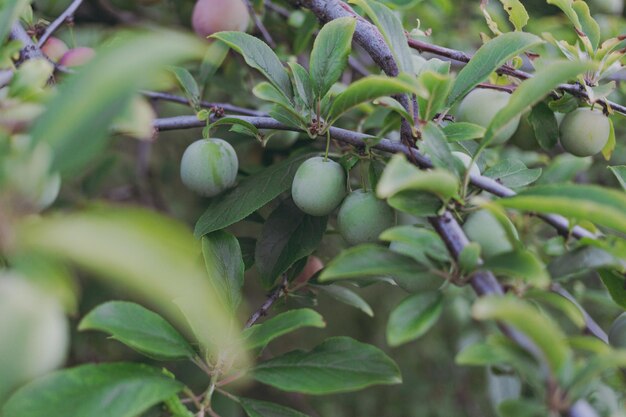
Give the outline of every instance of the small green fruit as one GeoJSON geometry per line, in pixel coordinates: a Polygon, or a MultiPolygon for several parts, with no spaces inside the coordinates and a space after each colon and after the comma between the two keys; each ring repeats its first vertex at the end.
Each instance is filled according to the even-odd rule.
{"type": "Polygon", "coordinates": [[[327,161],[322,157],[314,157],[305,161],[298,169],[294,177],[292,185],[292,197],[296,205],[304,212],[313,216],[324,216],[330,214],[341,202],[345,196],[346,176],[344,169],[341,165],[329,159],[327,161]]]}
{"type": "Polygon", "coordinates": [[[578,108],[572,112],[568,113],[563,120],[560,127],[560,138],[561,144],[566,151],[576,156],[583,157],[595,155],[602,150],[607,143],[610,135],[610,123],[608,118],[599,110],[587,108],[578,108]]]}
{"type": "Polygon", "coordinates": [[[203,196],[210,197],[214,196],[235,185],[238,168],[238,160],[234,149],[229,143],[221,139],[213,138],[199,140],[191,144],[184,152],[181,163],[181,178],[183,183],[190,189],[203,196]]]}
{"type": "Polygon", "coordinates": [[[486,258],[492,257],[504,253],[512,251],[514,248],[510,241],[504,228],[492,213],[483,209],[471,214],[464,223],[463,228],[467,236],[471,241],[479,243],[482,250],[481,255],[486,258]]]}
{"type": "Polygon", "coordinates": [[[459,160],[461,161],[466,170],[467,170],[471,163],[470,175],[476,176],[480,176],[481,174],[480,170],[476,163],[472,163],[472,158],[468,155],[464,153],[456,151],[453,151],[452,154],[454,156],[459,160]]]}
{"type": "MultiPolygon", "coordinates": [[[[457,120],[461,122],[467,122],[479,125],[487,128],[497,113],[508,104],[511,95],[506,92],[492,89],[485,89],[479,88],[472,91],[463,99],[458,109],[457,120]]],[[[520,116],[518,116],[507,124],[495,137],[491,143],[494,144],[501,144],[507,141],[514,134],[518,127],[520,120],[520,116]]]]}
{"type": "Polygon", "coordinates": [[[215,33],[222,31],[245,31],[249,24],[249,13],[247,8],[242,0],[198,0],[194,7],[192,17],[192,25],[195,32],[201,37],[205,38],[215,33]]]}
{"type": "Polygon", "coordinates": [[[342,204],[337,216],[338,230],[347,242],[352,245],[376,242],[382,232],[396,224],[396,218],[395,211],[383,201],[378,199],[373,192],[367,192],[363,190],[356,190],[349,194],[342,204]]]}
{"type": "Polygon", "coordinates": [[[609,338],[609,342],[612,346],[617,348],[626,349],[626,313],[622,313],[612,324],[610,328],[608,336],[609,338]]]}

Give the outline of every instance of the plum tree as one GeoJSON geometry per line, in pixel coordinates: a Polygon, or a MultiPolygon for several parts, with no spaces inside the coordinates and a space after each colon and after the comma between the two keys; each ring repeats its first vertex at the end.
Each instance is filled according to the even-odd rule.
{"type": "Polygon", "coordinates": [[[192,17],[192,26],[195,32],[200,36],[205,38],[215,33],[222,31],[245,31],[248,26],[250,17],[246,6],[242,0],[198,0],[194,7],[192,17]]]}
{"type": "Polygon", "coordinates": [[[360,189],[352,192],[346,197],[339,210],[337,218],[338,228],[339,232],[348,243],[353,245],[376,242],[382,232],[396,224],[396,216],[394,210],[383,201],[378,199],[374,193],[360,189]]]}
{"type": "Polygon", "coordinates": [[[58,62],[69,50],[68,46],[61,40],[55,37],[50,37],[43,45],[41,49],[44,54],[54,62],[58,62]]]}
{"type": "MultiPolygon", "coordinates": [[[[511,251],[513,250],[513,246],[508,237],[505,229],[492,213],[487,210],[483,209],[469,215],[463,226],[464,231],[469,239],[480,244],[482,251],[482,255],[487,258],[511,251]]],[[[511,230],[515,229],[511,225],[511,230]]]]}
{"type": "Polygon", "coordinates": [[[86,47],[78,47],[69,50],[63,55],[59,61],[59,65],[67,67],[74,67],[81,66],[87,63],[95,57],[95,52],[92,48],[86,47]]]}
{"type": "Polygon", "coordinates": [[[238,161],[236,153],[232,146],[227,142],[221,139],[215,138],[210,139],[202,139],[195,142],[188,146],[183,155],[181,162],[181,178],[183,183],[191,190],[205,197],[212,197],[235,185],[238,168],[238,161]]]}
{"type": "Polygon", "coordinates": [[[470,165],[471,164],[470,174],[473,175],[477,176],[481,174],[479,167],[474,163],[472,164],[472,157],[462,152],[454,151],[452,153],[453,157],[454,156],[459,160],[461,161],[466,170],[470,165]]]}
{"type": "MultiPolygon", "coordinates": [[[[481,89],[479,88],[472,91],[464,98],[459,106],[457,113],[457,120],[463,122],[467,122],[479,125],[486,128],[501,109],[506,106],[510,98],[510,94],[506,92],[493,89],[481,89]]],[[[520,116],[516,116],[513,120],[506,125],[493,139],[492,144],[501,144],[507,141],[514,134],[518,127],[520,120],[520,116]]]]}
{"type": "Polygon", "coordinates": [[[609,341],[612,346],[619,348],[626,349],[626,313],[622,313],[612,324],[609,331],[609,341]]]}
{"type": "Polygon", "coordinates": [[[304,162],[298,169],[294,177],[292,188],[292,197],[296,205],[305,213],[315,216],[324,216],[330,214],[341,202],[345,196],[346,176],[344,169],[341,165],[331,160],[320,157],[313,157],[304,162]]]}
{"type": "Polygon", "coordinates": [[[561,144],[566,151],[577,156],[584,157],[594,155],[601,151],[607,143],[609,139],[611,129],[609,120],[600,110],[581,107],[567,114],[562,121],[560,128],[560,138],[561,144]]]}

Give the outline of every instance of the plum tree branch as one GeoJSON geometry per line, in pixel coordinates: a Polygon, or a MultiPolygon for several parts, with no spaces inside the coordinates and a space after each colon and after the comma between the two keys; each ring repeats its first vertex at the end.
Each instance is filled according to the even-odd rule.
{"type": "Polygon", "coordinates": [[[257,28],[267,43],[274,49],[277,47],[271,35],[265,26],[261,19],[256,12],[250,0],[244,0],[249,12],[250,16],[253,20],[257,28]]]}
{"type": "Polygon", "coordinates": [[[19,61],[16,63],[19,64],[30,59],[41,58],[45,57],[41,50],[32,40],[22,25],[18,22],[12,26],[10,34],[11,39],[19,41],[22,43],[22,48],[20,51],[20,56],[19,61]]]}
{"type": "MultiPolygon", "coordinates": [[[[200,101],[199,106],[206,109],[217,108],[223,109],[224,111],[231,112],[235,114],[260,117],[267,116],[267,113],[259,111],[240,107],[227,103],[200,101]]],[[[191,105],[187,98],[167,93],[150,91],[142,91],[142,94],[149,99],[167,101],[187,105],[191,105]]]]}
{"type": "Polygon", "coordinates": [[[66,8],[67,9],[56,18],[47,28],[43,35],[39,38],[37,46],[41,48],[44,44],[49,38],[62,24],[71,19],[76,11],[80,6],[84,0],[75,0],[66,8]]]}
{"type": "Polygon", "coordinates": [[[258,320],[267,314],[269,310],[272,306],[280,297],[284,295],[287,289],[288,285],[288,277],[284,273],[281,279],[281,284],[271,292],[268,296],[266,300],[250,317],[247,321],[244,327],[248,328],[255,324],[258,320]]]}

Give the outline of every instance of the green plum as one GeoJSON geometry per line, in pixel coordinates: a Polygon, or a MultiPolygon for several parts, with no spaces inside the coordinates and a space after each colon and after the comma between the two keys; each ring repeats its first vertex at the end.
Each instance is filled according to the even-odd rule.
{"type": "Polygon", "coordinates": [[[560,127],[560,138],[561,144],[566,151],[576,156],[583,157],[594,155],[601,151],[608,142],[611,128],[609,119],[600,110],[587,108],[582,107],[575,110],[567,114],[563,120],[560,127]]]}
{"type": "Polygon", "coordinates": [[[617,348],[626,349],[626,313],[622,313],[612,324],[609,331],[608,338],[609,336],[609,341],[612,346],[617,348]]]}
{"type": "MultiPolygon", "coordinates": [[[[463,226],[464,231],[469,239],[480,244],[482,251],[481,253],[483,257],[488,258],[504,253],[512,251],[514,248],[508,237],[505,229],[492,213],[487,210],[483,209],[469,215],[463,226]]],[[[514,230],[512,223],[510,227],[514,230]]]]}
{"type": "MultiPolygon", "coordinates": [[[[501,90],[477,88],[473,90],[464,98],[459,106],[457,114],[457,120],[461,122],[467,122],[479,125],[487,128],[497,113],[508,104],[510,98],[510,94],[501,90]]],[[[507,141],[514,134],[518,127],[520,120],[520,116],[517,116],[502,129],[495,137],[491,143],[494,144],[501,144],[507,141]]]]}
{"type": "Polygon", "coordinates": [[[191,144],[184,152],[181,163],[181,178],[183,183],[191,190],[205,197],[212,197],[235,185],[238,168],[238,161],[236,153],[232,146],[227,142],[221,139],[215,138],[199,140],[191,144]]]}
{"type": "Polygon", "coordinates": [[[338,228],[339,232],[349,244],[353,245],[376,242],[382,232],[396,224],[396,216],[395,211],[382,200],[379,200],[374,193],[360,189],[352,192],[346,197],[339,210],[337,218],[338,228]]]}
{"type": "Polygon", "coordinates": [[[313,216],[324,216],[330,214],[341,202],[345,196],[346,192],[346,175],[342,166],[336,162],[322,157],[314,157],[305,161],[298,169],[294,177],[292,185],[292,197],[296,205],[304,212],[313,216]]]}
{"type": "Polygon", "coordinates": [[[480,176],[482,174],[481,173],[479,168],[475,162],[472,165],[472,157],[462,152],[454,151],[453,150],[452,155],[462,162],[462,163],[466,170],[467,170],[471,163],[470,175],[476,176],[480,176]]]}

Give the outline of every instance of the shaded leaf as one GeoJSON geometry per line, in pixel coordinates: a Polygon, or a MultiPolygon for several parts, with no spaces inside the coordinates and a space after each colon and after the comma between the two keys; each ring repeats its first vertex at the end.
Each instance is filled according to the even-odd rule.
{"type": "Polygon", "coordinates": [[[394,309],[390,315],[386,331],[387,341],[390,346],[397,346],[414,340],[426,333],[429,329],[435,325],[443,310],[443,298],[441,292],[434,292],[432,293],[420,293],[412,295],[405,299],[394,309]]]}
{"type": "Polygon", "coordinates": [[[305,327],[325,328],[326,324],[321,315],[313,310],[306,308],[287,311],[260,324],[257,324],[249,328],[244,330],[242,336],[246,339],[245,343],[248,348],[262,348],[275,339],[298,329],[305,327]]]}

